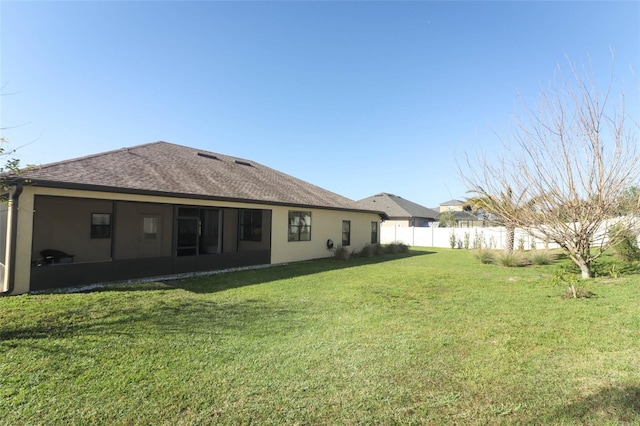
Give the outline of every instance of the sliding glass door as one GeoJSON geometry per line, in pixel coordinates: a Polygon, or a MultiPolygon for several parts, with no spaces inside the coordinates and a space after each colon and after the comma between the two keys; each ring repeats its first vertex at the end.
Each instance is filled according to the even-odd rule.
{"type": "Polygon", "coordinates": [[[219,209],[207,209],[178,207],[177,225],[176,252],[177,256],[192,256],[196,255],[221,253],[222,249],[222,215],[219,209]]]}

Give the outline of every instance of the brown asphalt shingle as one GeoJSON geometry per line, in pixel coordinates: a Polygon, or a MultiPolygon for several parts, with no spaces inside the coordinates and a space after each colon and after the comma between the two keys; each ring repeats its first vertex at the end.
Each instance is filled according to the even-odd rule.
{"type": "Polygon", "coordinates": [[[88,186],[106,190],[113,189],[129,192],[153,192],[176,195],[262,202],[269,204],[280,204],[365,211],[376,211],[365,208],[354,201],[301,180],[251,161],[164,142],[155,142],[142,145],[44,165],[24,173],[21,177],[31,180],[33,185],[84,187],[88,186]]]}

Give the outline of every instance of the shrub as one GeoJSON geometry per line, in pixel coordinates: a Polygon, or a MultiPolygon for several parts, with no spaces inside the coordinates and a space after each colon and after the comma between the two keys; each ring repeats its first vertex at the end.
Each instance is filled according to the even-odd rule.
{"type": "Polygon", "coordinates": [[[385,246],[385,253],[389,254],[406,253],[409,251],[409,246],[401,242],[394,242],[385,246]]]}
{"type": "Polygon", "coordinates": [[[475,254],[475,256],[481,263],[486,264],[493,264],[495,261],[495,254],[492,250],[486,249],[482,249],[482,248],[477,250],[475,254]]]}
{"type": "Polygon", "coordinates": [[[476,231],[473,239],[472,248],[475,249],[483,249],[487,245],[484,238],[484,233],[482,232],[481,231],[478,235],[477,229],[476,231]]]}
{"type": "Polygon", "coordinates": [[[449,239],[450,247],[453,249],[455,249],[456,245],[456,237],[454,233],[452,232],[450,235],[449,239]]]}
{"type": "Polygon", "coordinates": [[[552,278],[552,283],[556,284],[565,285],[567,286],[566,297],[577,299],[580,298],[590,298],[596,295],[585,288],[579,288],[578,284],[582,282],[576,270],[573,266],[560,268],[554,275],[552,278]]]}
{"type": "Polygon", "coordinates": [[[385,253],[390,254],[395,254],[399,252],[399,250],[396,244],[394,243],[389,243],[391,244],[387,244],[384,249],[385,253]]]}
{"type": "Polygon", "coordinates": [[[576,298],[591,298],[595,296],[596,296],[596,294],[588,290],[581,288],[572,287],[570,286],[567,290],[566,296],[578,299],[576,298]]]}
{"type": "Polygon", "coordinates": [[[608,272],[608,273],[611,278],[618,278],[620,275],[620,268],[615,265],[617,264],[612,264],[609,269],[608,272]]]}
{"type": "Polygon", "coordinates": [[[498,258],[498,262],[503,266],[508,267],[519,267],[527,265],[527,261],[520,253],[514,252],[510,254],[506,253],[501,254],[498,258]]]}
{"type": "Polygon", "coordinates": [[[604,256],[599,259],[598,262],[592,262],[592,272],[594,277],[599,277],[618,278],[624,274],[630,272],[635,268],[628,263],[622,260],[616,256],[604,256]]]}
{"type": "Polygon", "coordinates": [[[369,244],[366,244],[363,248],[359,254],[361,258],[362,257],[368,258],[372,257],[377,254],[377,247],[373,246],[369,244]]]}
{"type": "Polygon", "coordinates": [[[491,235],[489,243],[489,249],[497,247],[497,242],[495,237],[491,235]]]}
{"type": "Polygon", "coordinates": [[[536,252],[531,252],[530,256],[530,260],[532,264],[537,265],[547,265],[553,262],[555,259],[554,255],[547,251],[534,251],[536,252]]]}
{"type": "Polygon", "coordinates": [[[345,261],[349,259],[351,253],[350,253],[349,249],[343,246],[340,245],[335,248],[334,253],[334,258],[338,260],[345,260],[345,261]]]}
{"type": "Polygon", "coordinates": [[[625,262],[632,262],[640,259],[640,251],[637,242],[637,234],[630,229],[624,228],[619,224],[609,230],[609,238],[614,238],[618,241],[613,246],[613,250],[620,259],[625,262]]]}

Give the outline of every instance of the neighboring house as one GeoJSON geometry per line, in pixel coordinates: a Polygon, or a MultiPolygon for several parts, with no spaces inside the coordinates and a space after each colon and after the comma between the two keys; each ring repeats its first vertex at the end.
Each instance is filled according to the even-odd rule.
{"type": "Polygon", "coordinates": [[[18,294],[40,289],[258,265],[276,264],[331,256],[328,239],[358,252],[365,244],[379,242],[379,219],[386,217],[380,210],[365,207],[349,199],[251,161],[163,142],[157,142],[41,166],[11,179],[10,204],[0,209],[0,272],[3,279],[2,294],[18,294]]]}
{"type": "Polygon", "coordinates": [[[452,212],[456,221],[456,227],[480,227],[485,226],[485,220],[481,217],[472,213],[471,212],[471,207],[465,205],[463,201],[453,199],[440,204],[438,209],[440,214],[447,212],[452,212]]]}
{"type": "Polygon", "coordinates": [[[438,212],[392,194],[386,193],[380,193],[367,198],[357,201],[365,208],[378,211],[383,211],[390,219],[383,221],[382,226],[419,227],[427,227],[437,219],[438,212]]]}

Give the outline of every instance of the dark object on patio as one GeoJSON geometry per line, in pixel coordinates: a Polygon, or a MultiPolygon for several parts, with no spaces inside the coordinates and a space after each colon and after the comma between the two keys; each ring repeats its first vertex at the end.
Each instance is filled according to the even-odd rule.
{"type": "Polygon", "coordinates": [[[73,258],[74,260],[75,255],[68,254],[62,251],[53,249],[46,249],[39,252],[44,260],[44,264],[47,265],[62,263],[73,263],[73,258]],[[66,261],[62,262],[63,258],[66,261]]]}

